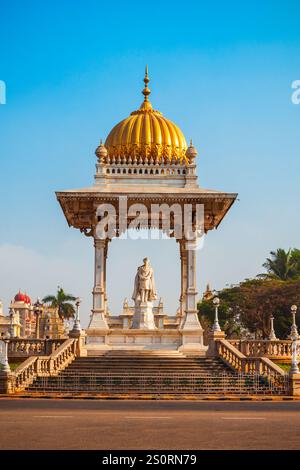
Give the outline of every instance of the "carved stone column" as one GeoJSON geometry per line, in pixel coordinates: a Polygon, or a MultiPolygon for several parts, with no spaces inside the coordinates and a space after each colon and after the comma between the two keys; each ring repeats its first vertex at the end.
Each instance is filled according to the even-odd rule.
{"type": "Polygon", "coordinates": [[[92,317],[89,325],[89,329],[108,329],[107,322],[105,316],[105,271],[106,257],[105,255],[107,240],[105,240],[94,238],[95,256],[94,279],[93,298],[93,302],[92,317]]]}
{"type": "Polygon", "coordinates": [[[107,265],[108,247],[109,239],[107,239],[106,242],[104,252],[104,305],[105,315],[108,315],[108,307],[107,290],[106,276],[107,270],[107,265]]]}
{"type": "Polygon", "coordinates": [[[196,287],[196,257],[197,251],[196,246],[196,242],[190,242],[184,241],[184,249],[186,252],[186,269],[187,275],[185,301],[185,318],[182,327],[184,329],[188,329],[201,328],[197,313],[197,295],[198,293],[196,287]]]}
{"type": "Polygon", "coordinates": [[[186,300],[187,278],[187,252],[185,248],[185,244],[184,240],[178,240],[180,249],[181,272],[181,289],[179,301],[180,301],[180,308],[179,310],[180,322],[179,326],[181,327],[183,322],[185,311],[186,300]]]}
{"type": "Polygon", "coordinates": [[[185,306],[184,317],[180,329],[182,333],[182,345],[179,349],[183,351],[200,352],[204,352],[207,348],[203,346],[203,330],[198,318],[197,307],[197,294],[198,294],[196,286],[196,265],[197,245],[197,241],[192,241],[182,240],[183,248],[186,253],[186,277],[185,306]]]}

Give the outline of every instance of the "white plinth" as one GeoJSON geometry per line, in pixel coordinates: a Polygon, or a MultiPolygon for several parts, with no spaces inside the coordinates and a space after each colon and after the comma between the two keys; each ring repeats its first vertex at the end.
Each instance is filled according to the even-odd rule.
{"type": "Polygon", "coordinates": [[[89,324],[88,329],[109,329],[105,316],[104,312],[100,312],[94,311],[92,313],[91,319],[89,324]]]}
{"type": "Polygon", "coordinates": [[[156,329],[153,312],[153,306],[152,302],[141,302],[135,306],[134,316],[133,316],[131,329],[144,329],[151,330],[156,329]]]}

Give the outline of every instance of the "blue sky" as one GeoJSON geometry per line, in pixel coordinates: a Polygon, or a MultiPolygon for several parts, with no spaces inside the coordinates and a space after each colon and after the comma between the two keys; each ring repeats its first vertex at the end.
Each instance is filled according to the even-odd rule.
{"type": "MultiPolygon", "coordinates": [[[[300,107],[291,103],[291,82],[300,78],[300,3],[295,1],[207,2],[198,1],[106,2],[85,0],[81,1],[24,2],[18,1],[2,2],[0,37],[0,79],[6,82],[8,103],[0,106],[0,209],[1,219],[0,242],[0,295],[6,307],[10,299],[20,287],[34,297],[54,292],[58,283],[83,299],[83,315],[86,323],[89,314],[93,273],[93,252],[90,240],[68,227],[54,195],[54,191],[92,185],[95,161],[94,151],[100,139],[105,138],[112,127],[141,104],[144,67],[149,64],[151,99],[153,106],[181,127],[187,139],[191,137],[199,153],[197,161],[199,180],[203,187],[239,193],[239,199],[217,231],[209,233],[198,259],[198,286],[201,293],[208,281],[216,289],[257,274],[271,249],[299,246],[299,178],[300,164],[299,139],[300,107]]],[[[157,288],[164,299],[169,314],[175,314],[179,293],[179,262],[177,246],[173,241],[150,242],[114,241],[109,252],[108,283],[111,311],[116,314],[120,311],[123,298],[131,296],[134,272],[144,254],[149,256],[155,269],[157,288]]]]}

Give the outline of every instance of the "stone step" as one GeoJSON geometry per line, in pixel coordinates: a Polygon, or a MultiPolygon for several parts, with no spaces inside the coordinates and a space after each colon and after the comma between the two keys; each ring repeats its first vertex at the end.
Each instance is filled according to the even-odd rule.
{"type": "Polygon", "coordinates": [[[103,364],[102,366],[92,367],[87,367],[81,366],[83,367],[74,366],[67,369],[73,372],[89,371],[88,372],[106,371],[105,372],[120,370],[124,372],[133,371],[141,372],[148,371],[152,371],[155,373],[160,371],[163,372],[186,372],[194,373],[202,371],[204,372],[223,371],[224,369],[223,367],[219,366],[201,368],[199,367],[191,367],[187,368],[182,366],[183,367],[179,367],[159,366],[160,367],[146,366],[142,367],[136,366],[131,366],[125,367],[114,365],[116,366],[105,367],[103,364]]]}
{"type": "Polygon", "coordinates": [[[137,352],[110,351],[100,356],[92,356],[77,358],[63,371],[58,376],[43,378],[39,376],[27,390],[31,392],[37,391],[48,392],[100,393],[117,394],[149,393],[153,394],[170,393],[223,393],[224,387],[227,393],[241,393],[241,389],[248,390],[252,389],[246,381],[239,381],[237,386],[232,376],[233,372],[220,359],[200,357],[187,357],[177,351],[170,354],[155,353],[147,351],[137,352]],[[198,386],[194,386],[199,380],[198,386]]]}
{"type": "MultiPolygon", "coordinates": [[[[211,375],[216,375],[216,373],[223,373],[225,369],[219,368],[208,370],[201,370],[195,369],[191,370],[181,369],[144,369],[142,374],[153,375],[164,375],[177,374],[195,375],[199,374],[204,375],[206,374],[211,375]]],[[[93,375],[97,374],[108,375],[113,373],[115,375],[119,374],[120,375],[124,374],[125,375],[131,374],[132,375],[140,375],[140,369],[136,368],[136,369],[132,368],[125,371],[120,368],[118,369],[99,369],[91,371],[90,369],[85,369],[81,370],[71,369],[67,371],[61,373],[60,375],[70,374],[75,375],[86,375],[90,374],[93,375]]],[[[228,373],[232,373],[229,370],[228,373]]]]}
{"type": "Polygon", "coordinates": [[[143,358],[139,357],[126,358],[120,357],[119,358],[113,357],[109,358],[104,356],[91,360],[88,356],[87,358],[83,357],[76,359],[76,363],[81,364],[79,363],[86,364],[84,363],[92,364],[96,364],[100,363],[105,362],[109,364],[113,364],[115,362],[126,362],[130,363],[135,362],[149,362],[154,364],[162,362],[166,362],[174,364],[215,364],[221,362],[217,360],[186,359],[188,358],[151,358],[147,357],[143,358]]]}
{"type": "MultiPolygon", "coordinates": [[[[136,355],[143,356],[141,355],[154,356],[165,356],[163,355],[178,357],[186,357],[184,354],[176,350],[167,350],[157,349],[159,350],[152,349],[147,350],[143,349],[137,350],[128,350],[125,349],[121,350],[113,350],[105,351],[103,354],[107,356],[125,356],[136,355]]],[[[93,357],[97,357],[99,356],[95,356],[93,357]]],[[[89,356],[92,357],[94,356],[89,356]]]]}
{"type": "Polygon", "coordinates": [[[132,365],[138,365],[136,366],[145,365],[151,365],[154,367],[161,365],[167,365],[171,366],[179,365],[188,367],[190,366],[201,367],[205,367],[214,366],[221,363],[217,362],[199,363],[200,362],[177,361],[107,361],[91,362],[85,361],[79,362],[75,361],[77,366],[82,366],[95,367],[102,364],[109,366],[113,366],[119,364],[123,366],[132,365]]]}
{"type": "MultiPolygon", "coordinates": [[[[87,393],[92,393],[127,394],[136,393],[165,394],[172,393],[183,394],[192,394],[199,393],[197,394],[224,393],[231,393],[235,394],[246,393],[250,394],[254,392],[255,388],[242,385],[239,387],[222,384],[222,386],[203,385],[198,387],[179,387],[175,388],[171,386],[157,387],[136,387],[132,386],[128,387],[109,386],[93,387],[80,387],[68,384],[64,387],[60,386],[31,386],[26,390],[30,392],[54,392],[87,393]]],[[[260,392],[268,391],[268,393],[271,393],[269,389],[265,387],[261,387],[260,392]]],[[[278,390],[276,394],[280,393],[278,390]]]]}
{"type": "Polygon", "coordinates": [[[211,363],[207,363],[203,364],[195,362],[194,363],[178,362],[177,361],[171,362],[166,361],[154,362],[151,361],[147,362],[141,362],[133,361],[127,362],[121,361],[111,362],[104,361],[100,362],[96,362],[92,363],[86,362],[79,362],[72,363],[72,367],[76,366],[77,367],[97,367],[103,365],[107,367],[114,367],[119,365],[120,367],[135,366],[140,367],[141,365],[146,366],[150,366],[154,368],[161,366],[166,366],[173,367],[177,366],[189,368],[190,367],[202,368],[215,367],[221,364],[219,362],[211,363]]]}
{"type": "MultiPolygon", "coordinates": [[[[168,375],[177,374],[175,375],[183,374],[188,376],[191,375],[195,375],[199,374],[204,375],[217,375],[224,373],[228,373],[232,374],[231,369],[225,370],[221,368],[208,369],[204,370],[194,369],[189,369],[189,370],[177,368],[172,369],[168,368],[164,369],[153,369],[149,368],[143,370],[143,374],[152,375],[154,376],[159,375],[168,375]]],[[[60,375],[68,374],[77,375],[89,375],[87,374],[95,375],[99,374],[106,375],[114,374],[115,375],[129,375],[141,375],[141,370],[138,368],[129,368],[125,370],[121,368],[109,369],[93,369],[92,371],[89,369],[83,369],[79,370],[75,369],[70,369],[67,371],[61,372],[60,375]]]]}
{"type": "MultiPolygon", "coordinates": [[[[140,376],[136,373],[129,373],[125,374],[123,373],[118,372],[114,373],[99,373],[91,375],[87,373],[78,375],[72,374],[59,375],[61,381],[74,380],[97,380],[101,378],[108,380],[112,378],[128,379],[133,378],[139,379],[140,376]]],[[[175,377],[182,377],[182,380],[188,380],[193,379],[199,377],[208,377],[212,378],[212,379],[216,377],[216,373],[206,374],[203,373],[184,375],[182,373],[174,374],[159,374],[147,373],[143,375],[143,379],[144,378],[156,380],[158,377],[162,380],[168,379],[172,379],[175,377]]],[[[226,376],[230,377],[233,374],[227,373],[226,376]]],[[[55,382],[54,377],[51,381],[55,382]]]]}

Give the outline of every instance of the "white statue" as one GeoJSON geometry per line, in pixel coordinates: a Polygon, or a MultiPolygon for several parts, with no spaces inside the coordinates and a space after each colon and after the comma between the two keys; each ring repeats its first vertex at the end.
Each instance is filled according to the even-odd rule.
{"type": "Polygon", "coordinates": [[[135,275],[134,290],[132,298],[135,302],[140,301],[141,303],[150,302],[157,299],[157,295],[155,286],[154,275],[152,267],[150,266],[150,262],[148,258],[144,258],[142,266],[138,267],[136,277],[135,275]]]}

